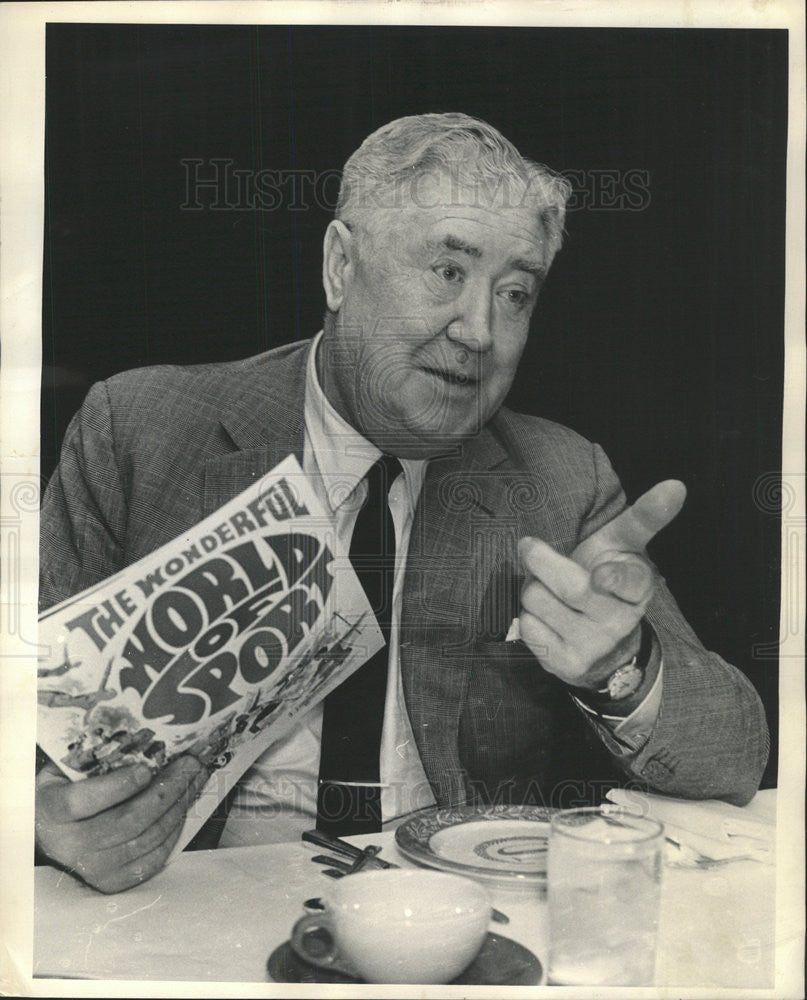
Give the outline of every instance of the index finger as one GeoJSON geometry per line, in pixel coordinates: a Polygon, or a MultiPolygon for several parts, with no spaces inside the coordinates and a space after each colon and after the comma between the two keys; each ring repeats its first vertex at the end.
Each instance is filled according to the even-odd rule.
{"type": "Polygon", "coordinates": [[[682,507],[686,497],[686,487],[678,480],[667,480],[657,484],[644,494],[631,506],[581,544],[578,551],[585,550],[585,556],[593,555],[605,549],[640,552],[657,533],[674,519],[682,507]]]}
{"type": "Polygon", "coordinates": [[[151,782],[152,774],[147,765],[139,764],[117,769],[101,775],[74,782],[60,775],[48,774],[39,781],[41,794],[50,812],[62,821],[86,819],[127,800],[139,792],[151,782]]]}

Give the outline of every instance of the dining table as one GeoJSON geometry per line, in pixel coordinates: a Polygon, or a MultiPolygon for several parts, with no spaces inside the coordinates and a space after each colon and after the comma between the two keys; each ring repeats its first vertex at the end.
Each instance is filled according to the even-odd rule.
{"type": "MultiPolygon", "coordinates": [[[[46,986],[45,980],[105,980],[144,984],[173,983],[198,984],[182,995],[205,995],[205,983],[271,984],[267,966],[268,957],[287,941],[307,899],[325,895],[332,881],[312,858],[324,850],[300,841],[182,853],[150,881],[115,895],[102,895],[62,870],[42,865],[35,872],[33,976],[46,986]]],[[[667,863],[663,870],[655,987],[760,990],[774,986],[776,939],[776,865],[750,858],[713,866],[680,866],[667,863]]],[[[491,929],[528,949],[546,967],[548,919],[545,889],[489,885],[492,904],[508,917],[508,924],[491,924],[491,929]]],[[[347,839],[358,846],[381,845],[380,857],[401,866],[415,866],[396,847],[394,830],[347,839]]],[[[776,790],[760,791],[743,811],[750,817],[775,823],[776,790]]],[[[267,988],[263,995],[293,995],[267,988]]]]}

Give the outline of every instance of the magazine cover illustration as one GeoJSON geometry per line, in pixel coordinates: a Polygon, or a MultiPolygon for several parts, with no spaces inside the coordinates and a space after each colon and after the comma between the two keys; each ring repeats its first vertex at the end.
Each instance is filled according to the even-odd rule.
{"type": "Polygon", "coordinates": [[[179,754],[191,753],[208,766],[212,776],[188,819],[177,850],[184,846],[246,769],[272,743],[287,733],[299,716],[311,708],[384,644],[376,620],[346,555],[336,555],[333,523],[322,509],[296,459],[288,458],[255,484],[179,538],[103,582],[40,615],[40,642],[48,651],[38,664],[38,744],[73,781],[141,762],[157,771],[179,754]]]}

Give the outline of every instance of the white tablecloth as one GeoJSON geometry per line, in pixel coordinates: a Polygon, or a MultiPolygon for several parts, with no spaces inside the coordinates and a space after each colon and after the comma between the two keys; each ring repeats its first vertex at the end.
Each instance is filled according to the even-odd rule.
{"type": "MultiPolygon", "coordinates": [[[[297,843],[185,853],[148,883],[115,896],[103,896],[53,868],[40,868],[36,872],[34,974],[121,980],[168,980],[254,983],[267,981],[266,962],[271,952],[287,938],[306,898],[322,894],[331,882],[310,858],[319,851],[297,843]]],[[[750,860],[705,872],[666,867],[664,874],[657,981],[658,986],[764,988],[773,985],[775,909],[775,867],[750,860]]],[[[545,963],[546,909],[544,899],[506,891],[492,893],[493,902],[511,918],[508,926],[493,925],[494,930],[527,946],[545,963]]],[[[395,850],[393,833],[354,838],[356,843],[381,842],[385,859],[407,865],[395,850]]],[[[750,815],[772,814],[775,791],[760,793],[749,808],[750,815]]]]}

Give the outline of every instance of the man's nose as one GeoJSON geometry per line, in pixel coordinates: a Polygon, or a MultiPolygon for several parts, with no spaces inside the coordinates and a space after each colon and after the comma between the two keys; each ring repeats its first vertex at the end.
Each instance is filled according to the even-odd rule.
{"type": "Polygon", "coordinates": [[[482,353],[490,349],[492,342],[492,296],[487,288],[474,287],[468,284],[463,294],[457,301],[457,315],[448,326],[447,332],[449,339],[462,344],[471,351],[482,353]]]}

